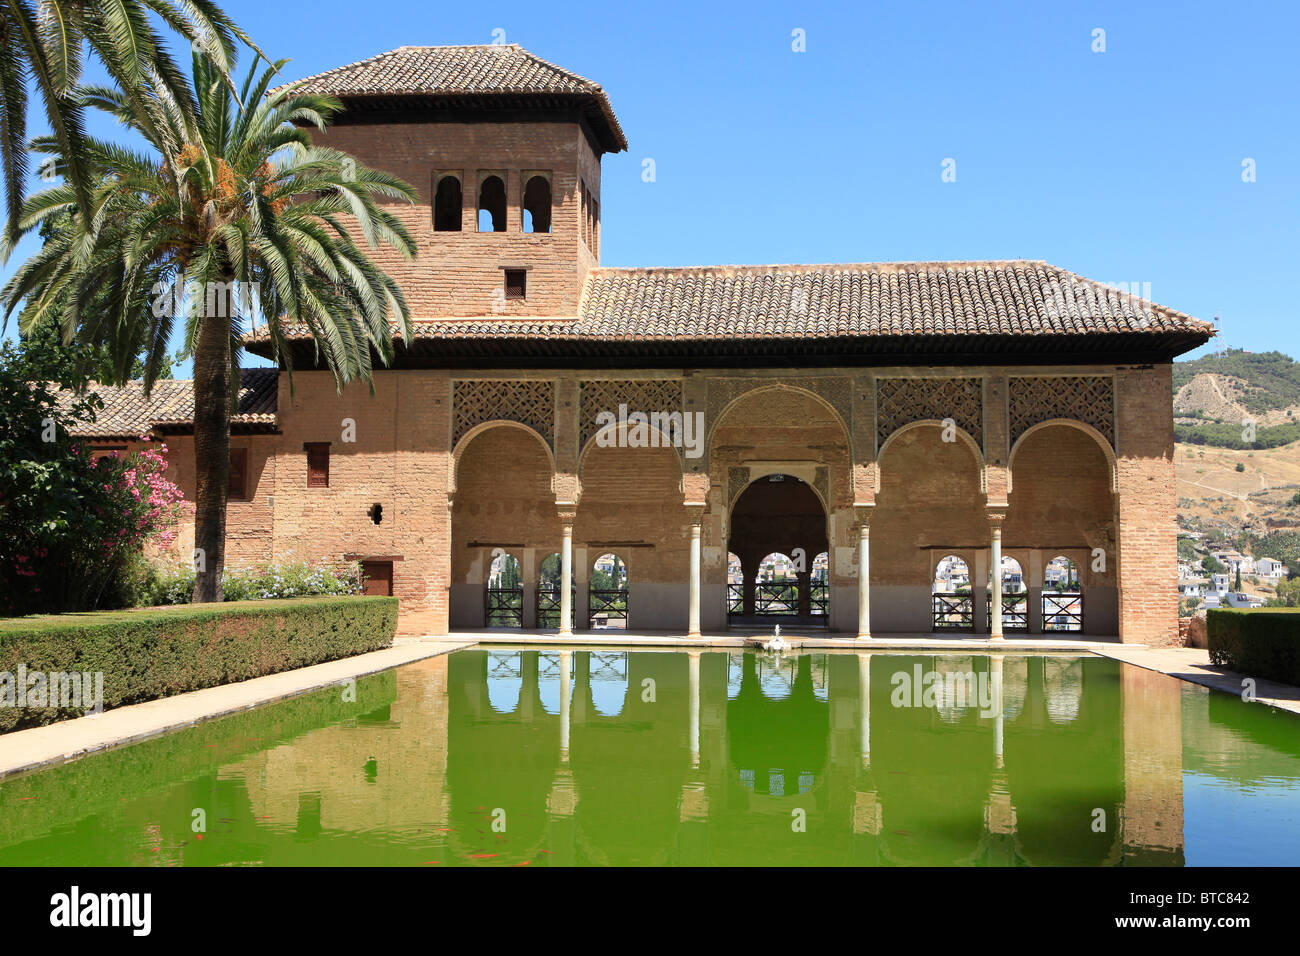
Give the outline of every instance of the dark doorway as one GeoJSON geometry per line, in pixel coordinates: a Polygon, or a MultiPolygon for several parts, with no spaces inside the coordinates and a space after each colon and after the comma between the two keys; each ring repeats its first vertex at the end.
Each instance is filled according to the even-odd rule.
{"type": "Polygon", "coordinates": [[[738,559],[739,573],[729,573],[728,623],[734,625],[829,627],[829,589],[827,561],[823,554],[828,551],[825,510],[816,492],[800,478],[782,474],[762,477],[749,485],[732,508],[728,551],[738,559]]]}
{"type": "Polygon", "coordinates": [[[393,561],[364,561],[361,563],[364,582],[364,594],[370,596],[392,596],[393,590],[393,561]]]}

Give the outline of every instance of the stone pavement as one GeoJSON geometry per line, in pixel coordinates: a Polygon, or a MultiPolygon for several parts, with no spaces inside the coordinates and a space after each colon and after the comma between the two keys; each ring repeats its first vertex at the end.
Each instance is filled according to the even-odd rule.
{"type": "MultiPolygon", "coordinates": [[[[1098,654],[1224,692],[1240,696],[1247,676],[1210,664],[1209,653],[1207,649],[1184,647],[1163,647],[1155,648],[1136,645],[1115,644],[1093,650],[1098,654]]],[[[1258,702],[1300,715],[1300,688],[1263,679],[1255,679],[1254,697],[1258,702]]]]}

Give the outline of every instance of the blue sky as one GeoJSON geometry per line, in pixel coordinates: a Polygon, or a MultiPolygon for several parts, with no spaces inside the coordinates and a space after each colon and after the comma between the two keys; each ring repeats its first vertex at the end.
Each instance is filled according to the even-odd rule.
{"type": "Polygon", "coordinates": [[[602,258],[608,266],[1024,258],[1044,260],[1101,281],[1135,284],[1157,302],[1222,324],[1213,348],[1277,349],[1300,357],[1300,332],[1294,290],[1300,247],[1300,88],[1294,39],[1300,29],[1300,5],[1285,3],[731,3],[432,4],[407,0],[314,0],[311,4],[226,0],[224,7],[273,57],[290,57],[290,80],[407,44],[490,43],[497,34],[605,86],[626,132],[631,151],[604,157],[602,258]],[[806,53],[792,51],[794,30],[804,30],[806,53]],[[947,159],[955,160],[956,182],[941,181],[947,159]],[[655,160],[656,181],[641,178],[646,158],[655,160]],[[1244,160],[1254,160],[1255,182],[1243,182],[1244,160]],[[1097,29],[1104,30],[1105,52],[1094,52],[1097,29]]]}

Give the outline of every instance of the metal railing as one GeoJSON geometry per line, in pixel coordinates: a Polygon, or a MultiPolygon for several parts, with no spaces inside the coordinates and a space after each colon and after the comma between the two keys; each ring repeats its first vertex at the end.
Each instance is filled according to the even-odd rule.
{"type": "Polygon", "coordinates": [[[759,615],[782,615],[797,616],[799,612],[799,596],[798,587],[795,582],[780,582],[768,584],[759,583],[755,585],[754,596],[755,613],[759,615]]]}
{"type": "MultiPolygon", "coordinates": [[[[1028,630],[1028,592],[1016,592],[1002,594],[1002,622],[1003,630],[1028,630]]],[[[990,630],[992,625],[991,605],[992,595],[986,592],[986,619],[990,630]]]]}
{"type": "Polygon", "coordinates": [[[1050,592],[1044,591],[1042,595],[1042,627],[1044,632],[1081,632],[1083,628],[1083,597],[1081,592],[1050,592]]]}
{"type": "MultiPolygon", "coordinates": [[[[537,628],[556,628],[560,626],[561,596],[560,587],[543,587],[539,586],[536,591],[536,597],[535,601],[537,628]]],[[[576,626],[576,620],[577,600],[576,587],[571,590],[572,597],[570,609],[570,627],[576,626]]]]}
{"type": "Polygon", "coordinates": [[[523,588],[485,588],[485,619],[487,627],[523,627],[523,588]]]}
{"type": "Polygon", "coordinates": [[[971,594],[932,593],[932,626],[934,630],[974,631],[974,604],[971,594]]]}
{"type": "Polygon", "coordinates": [[[628,615],[628,589],[597,589],[591,588],[589,592],[589,626],[593,628],[604,627],[615,627],[626,628],[628,615]]]}
{"type": "Polygon", "coordinates": [[[727,600],[727,615],[739,615],[743,614],[743,584],[739,583],[728,583],[727,600]]]}

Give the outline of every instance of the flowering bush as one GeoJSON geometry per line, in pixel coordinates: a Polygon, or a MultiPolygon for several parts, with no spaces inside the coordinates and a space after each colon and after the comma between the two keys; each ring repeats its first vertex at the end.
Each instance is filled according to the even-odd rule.
{"type": "MultiPolygon", "coordinates": [[[[314,566],[304,561],[293,561],[277,565],[271,564],[251,568],[227,567],[223,578],[224,600],[235,601],[329,595],[353,595],[361,593],[363,585],[359,564],[351,563],[338,566],[314,566]]],[[[140,597],[141,604],[156,605],[190,603],[195,575],[192,568],[183,566],[157,575],[140,597]]]]}
{"type": "Polygon", "coordinates": [[[179,489],[165,477],[165,446],[154,446],[144,435],[145,447],[132,455],[95,458],[85,444],[67,433],[70,422],[94,420],[94,399],[84,398],[59,406],[54,388],[43,382],[24,354],[5,343],[0,350],[0,614],[87,610],[130,603],[130,580],[145,545],[154,542],[166,547],[173,540],[179,518],[187,506],[179,489]]]}

